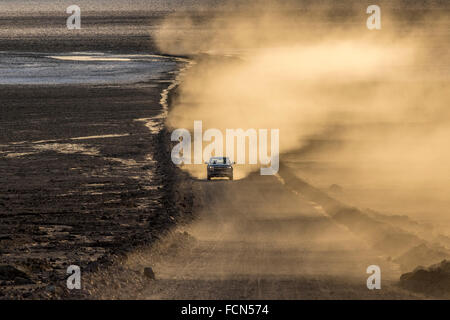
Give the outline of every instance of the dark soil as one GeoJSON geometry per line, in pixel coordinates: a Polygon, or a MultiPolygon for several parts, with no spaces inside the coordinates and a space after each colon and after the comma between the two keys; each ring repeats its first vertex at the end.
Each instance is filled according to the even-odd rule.
{"type": "Polygon", "coordinates": [[[138,84],[112,88],[107,86],[4,86],[0,88],[1,120],[0,149],[3,153],[0,159],[0,298],[57,298],[63,296],[67,267],[72,264],[79,265],[84,273],[106,266],[133,248],[154,241],[178,221],[189,218],[191,207],[189,183],[183,189],[177,181],[187,179],[170,161],[170,138],[165,130],[153,135],[144,123],[135,119],[150,117],[161,113],[160,92],[167,84],[138,84]],[[63,153],[53,149],[36,152],[35,145],[71,145],[63,153]],[[107,134],[128,134],[123,136],[70,140],[71,137],[87,137],[107,134]],[[47,142],[32,143],[38,140],[52,140],[47,142]],[[90,155],[90,149],[98,151],[90,155]]]}

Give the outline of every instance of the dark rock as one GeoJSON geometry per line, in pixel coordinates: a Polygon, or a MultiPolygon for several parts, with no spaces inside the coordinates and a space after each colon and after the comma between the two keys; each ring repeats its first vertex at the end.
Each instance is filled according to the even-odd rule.
{"type": "Polygon", "coordinates": [[[434,296],[448,298],[450,297],[450,260],[443,260],[441,263],[433,265],[427,268],[421,267],[416,268],[413,272],[406,273],[401,276],[400,281],[401,286],[410,290],[427,294],[434,296]]]}
{"type": "Polygon", "coordinates": [[[18,277],[19,278],[29,279],[29,276],[25,273],[19,270],[12,266],[8,265],[4,265],[0,266],[0,280],[13,280],[18,277]]]}
{"type": "Polygon", "coordinates": [[[144,276],[149,279],[154,280],[155,280],[155,275],[152,268],[151,267],[147,267],[145,268],[144,269],[144,276]]]}
{"type": "Polygon", "coordinates": [[[30,292],[25,292],[23,295],[23,296],[25,299],[29,299],[32,298],[32,293],[30,292]]]}
{"type": "Polygon", "coordinates": [[[54,285],[50,285],[45,288],[50,292],[55,292],[56,291],[56,287],[54,285]]]}

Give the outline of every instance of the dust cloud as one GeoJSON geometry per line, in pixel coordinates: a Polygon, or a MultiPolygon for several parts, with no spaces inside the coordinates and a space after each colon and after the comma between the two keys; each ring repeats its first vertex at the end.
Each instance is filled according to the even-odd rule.
{"type": "MultiPolygon", "coordinates": [[[[448,198],[450,163],[448,140],[450,136],[448,26],[448,8],[435,2],[422,5],[398,1],[388,2],[380,1],[382,30],[369,31],[366,26],[368,3],[355,2],[339,3],[323,1],[318,5],[310,1],[258,1],[251,5],[236,4],[209,10],[179,12],[166,19],[157,34],[157,43],[162,51],[173,54],[194,56],[197,63],[186,74],[167,122],[171,128],[193,129],[194,120],[203,120],[203,131],[209,128],[226,129],[280,129],[280,160],[295,169],[298,174],[320,188],[327,188],[334,183],[344,191],[336,195],[354,204],[397,213],[408,213],[420,218],[433,219],[450,222],[450,202],[448,198]]],[[[204,165],[185,166],[195,177],[204,178],[204,165]]],[[[237,178],[242,178],[259,167],[236,166],[237,178]]]]}

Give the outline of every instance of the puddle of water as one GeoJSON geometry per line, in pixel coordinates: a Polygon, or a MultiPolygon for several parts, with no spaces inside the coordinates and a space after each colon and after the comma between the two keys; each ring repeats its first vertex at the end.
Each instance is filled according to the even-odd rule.
{"type": "Polygon", "coordinates": [[[131,59],[127,58],[104,57],[91,56],[48,56],[46,57],[59,60],[70,61],[131,61],[131,59]]]}
{"type": "Polygon", "coordinates": [[[68,54],[50,54],[30,53],[0,52],[0,84],[23,84],[42,85],[75,84],[117,84],[143,82],[150,80],[164,80],[170,72],[177,68],[178,59],[164,56],[146,55],[117,55],[104,53],[68,54]]]}

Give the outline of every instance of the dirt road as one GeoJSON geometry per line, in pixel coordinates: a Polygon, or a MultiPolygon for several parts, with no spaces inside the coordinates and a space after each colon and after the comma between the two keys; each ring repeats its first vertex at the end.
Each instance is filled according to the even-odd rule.
{"type": "Polygon", "coordinates": [[[285,187],[279,178],[255,175],[239,181],[194,181],[193,186],[195,197],[195,207],[199,210],[198,217],[193,223],[183,226],[151,248],[131,254],[121,267],[117,277],[103,287],[97,287],[98,280],[92,280],[94,296],[102,298],[187,299],[317,299],[412,298],[417,297],[397,287],[400,271],[397,266],[388,262],[386,258],[369,249],[367,245],[343,226],[336,224],[317,204],[312,203],[285,187]],[[366,268],[374,264],[380,266],[382,271],[382,290],[368,290],[366,284],[367,277],[366,268]],[[137,273],[144,268],[151,266],[157,280],[143,280],[141,288],[128,276],[132,270],[137,273]]]}

